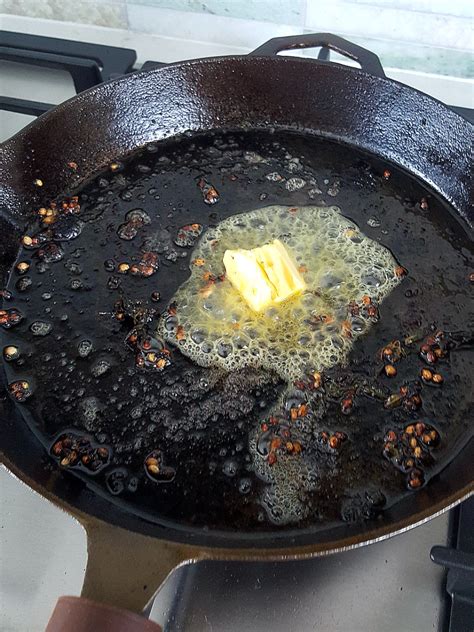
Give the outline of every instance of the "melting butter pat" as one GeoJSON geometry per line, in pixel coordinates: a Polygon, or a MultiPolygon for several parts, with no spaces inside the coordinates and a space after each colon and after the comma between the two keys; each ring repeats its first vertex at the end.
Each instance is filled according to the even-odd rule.
{"type": "Polygon", "coordinates": [[[285,247],[277,238],[269,244],[249,250],[244,249],[226,250],[223,259],[227,277],[232,284],[241,295],[253,311],[260,312],[273,303],[279,303],[304,290],[306,286],[304,281],[285,247]]]}

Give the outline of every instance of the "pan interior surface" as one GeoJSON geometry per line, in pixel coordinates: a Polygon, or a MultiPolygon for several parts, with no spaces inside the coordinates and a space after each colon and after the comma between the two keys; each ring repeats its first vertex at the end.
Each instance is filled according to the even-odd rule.
{"type": "MultiPolygon", "coordinates": [[[[473,328],[472,296],[473,246],[468,228],[435,196],[406,173],[354,149],[294,133],[247,132],[200,136],[151,145],[123,163],[117,161],[80,190],[55,201],[44,199],[36,222],[29,227],[8,284],[3,307],[7,314],[0,336],[9,388],[30,428],[43,443],[52,467],[61,468],[62,476],[83,479],[90,488],[154,523],[170,522],[209,529],[260,533],[375,520],[418,487],[426,487],[472,436],[473,328]],[[168,315],[172,297],[189,276],[193,249],[202,234],[230,216],[273,205],[336,207],[366,235],[388,249],[400,265],[401,281],[379,306],[370,332],[354,341],[348,364],[300,381],[275,422],[270,414],[287,386],[276,372],[249,367],[229,373],[217,368],[197,366],[175,347],[165,345],[155,336],[158,320],[168,315]],[[298,510],[285,520],[284,488],[275,493],[270,454],[292,470],[292,495],[298,497],[298,510]],[[305,467],[293,470],[294,459],[304,459],[305,467]]],[[[352,309],[368,310],[362,303],[352,309]]]]}

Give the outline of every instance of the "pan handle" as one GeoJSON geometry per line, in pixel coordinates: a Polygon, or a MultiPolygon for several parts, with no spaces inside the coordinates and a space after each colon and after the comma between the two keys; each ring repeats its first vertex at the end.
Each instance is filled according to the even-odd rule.
{"type": "Polygon", "coordinates": [[[329,33],[314,33],[291,36],[272,38],[249,54],[252,56],[272,56],[276,55],[281,51],[299,49],[322,47],[319,59],[329,61],[328,49],[332,50],[344,56],[357,62],[360,66],[362,70],[375,76],[384,78],[385,74],[380,60],[376,54],[345,39],[329,33]]]}
{"type": "Polygon", "coordinates": [[[81,597],[60,597],[45,632],[62,632],[69,630],[80,632],[160,632],[161,628],[144,616],[159,589],[173,570],[184,564],[204,559],[206,555],[200,548],[142,535],[104,522],[89,516],[82,516],[80,520],[87,532],[88,557],[81,597]]]}
{"type": "Polygon", "coordinates": [[[86,523],[88,558],[81,596],[96,601],[127,609],[140,614],[149,606],[158,590],[173,570],[182,565],[199,559],[199,552],[189,546],[143,535],[94,519],[86,523]]]}

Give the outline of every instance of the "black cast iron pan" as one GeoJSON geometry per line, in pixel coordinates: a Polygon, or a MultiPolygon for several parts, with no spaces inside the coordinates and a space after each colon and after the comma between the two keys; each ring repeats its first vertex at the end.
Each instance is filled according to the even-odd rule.
{"type": "MultiPolygon", "coordinates": [[[[185,134],[192,137],[231,129],[235,134],[252,131],[297,132],[321,147],[342,147],[340,157],[353,151],[373,158],[379,164],[391,164],[433,193],[433,206],[450,207],[454,224],[467,231],[474,218],[471,198],[472,126],[438,102],[410,88],[386,79],[378,59],[372,54],[335,36],[322,34],[272,40],[247,57],[216,58],[179,63],[158,70],[130,75],[86,91],[41,117],[1,146],[0,266],[4,281],[14,261],[23,230],[44,199],[51,199],[76,188],[110,164],[147,145],[185,134]],[[329,47],[358,62],[362,70],[325,62],[277,56],[278,51],[319,46],[329,47]],[[77,172],[65,167],[73,160],[77,165],[77,172]],[[35,183],[39,178],[45,183],[40,189],[35,183]]],[[[372,520],[319,524],[318,528],[250,530],[214,527],[184,524],[179,521],[155,519],[107,500],[91,485],[65,474],[47,458],[44,448],[17,411],[4,386],[0,402],[2,423],[1,445],[3,461],[12,472],[31,487],[76,517],[87,528],[89,557],[83,596],[140,612],[172,569],[182,563],[200,559],[285,559],[326,554],[373,542],[421,523],[468,497],[473,491],[474,441],[465,438],[452,447],[451,458],[423,489],[403,497],[372,520]]],[[[465,414],[473,413],[468,405],[465,414]]]]}

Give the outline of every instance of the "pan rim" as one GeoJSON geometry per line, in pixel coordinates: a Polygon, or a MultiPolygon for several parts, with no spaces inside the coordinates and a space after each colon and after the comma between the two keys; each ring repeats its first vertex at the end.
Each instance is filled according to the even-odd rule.
{"type": "Polygon", "coordinates": [[[453,110],[440,100],[397,80],[372,74],[360,68],[346,65],[336,62],[327,62],[316,59],[277,55],[273,56],[238,55],[231,55],[227,56],[213,56],[173,62],[160,67],[148,70],[139,70],[107,81],[96,85],[58,104],[31,122],[1,144],[0,147],[7,149],[10,145],[16,143],[27,134],[30,129],[37,126],[39,122],[45,123],[59,111],[69,108],[85,97],[91,96],[101,92],[111,85],[118,85],[141,79],[142,77],[163,74],[176,68],[191,68],[201,65],[205,67],[216,63],[235,62],[258,63],[299,64],[315,66],[322,68],[334,68],[335,72],[354,74],[369,78],[373,81],[397,86],[401,89],[411,91],[443,108],[451,116],[474,131],[474,124],[453,110]]]}
{"type": "MultiPolygon", "coordinates": [[[[238,550],[245,552],[251,557],[258,558],[259,553],[264,557],[271,556],[272,552],[280,558],[286,552],[296,557],[317,556],[349,550],[381,541],[415,528],[444,513],[474,495],[474,477],[455,492],[444,496],[435,503],[406,517],[377,525],[375,520],[362,520],[352,524],[357,528],[357,533],[334,538],[329,541],[318,541],[318,535],[332,529],[343,530],[352,526],[342,523],[336,525],[328,524],[320,530],[309,527],[305,529],[292,528],[279,531],[245,532],[227,531],[193,526],[160,519],[156,522],[149,521],[137,511],[126,512],[128,502],[118,503],[102,494],[96,494],[95,488],[74,476],[74,483],[79,482],[90,490],[104,505],[100,517],[94,512],[84,511],[55,495],[51,490],[30,478],[23,470],[9,459],[0,448],[0,464],[12,475],[36,493],[67,513],[83,525],[102,521],[112,526],[120,526],[108,520],[106,505],[112,506],[125,517],[132,518],[134,525],[139,523],[142,528],[119,525],[131,532],[175,544],[196,545],[209,551],[210,556],[215,548],[225,552],[230,556],[238,550]]],[[[397,510],[397,505],[414,497],[407,494],[387,510],[397,510]]],[[[462,448],[465,449],[474,446],[474,437],[462,448]]],[[[72,480],[72,476],[68,474],[67,479],[72,480]]]]}

